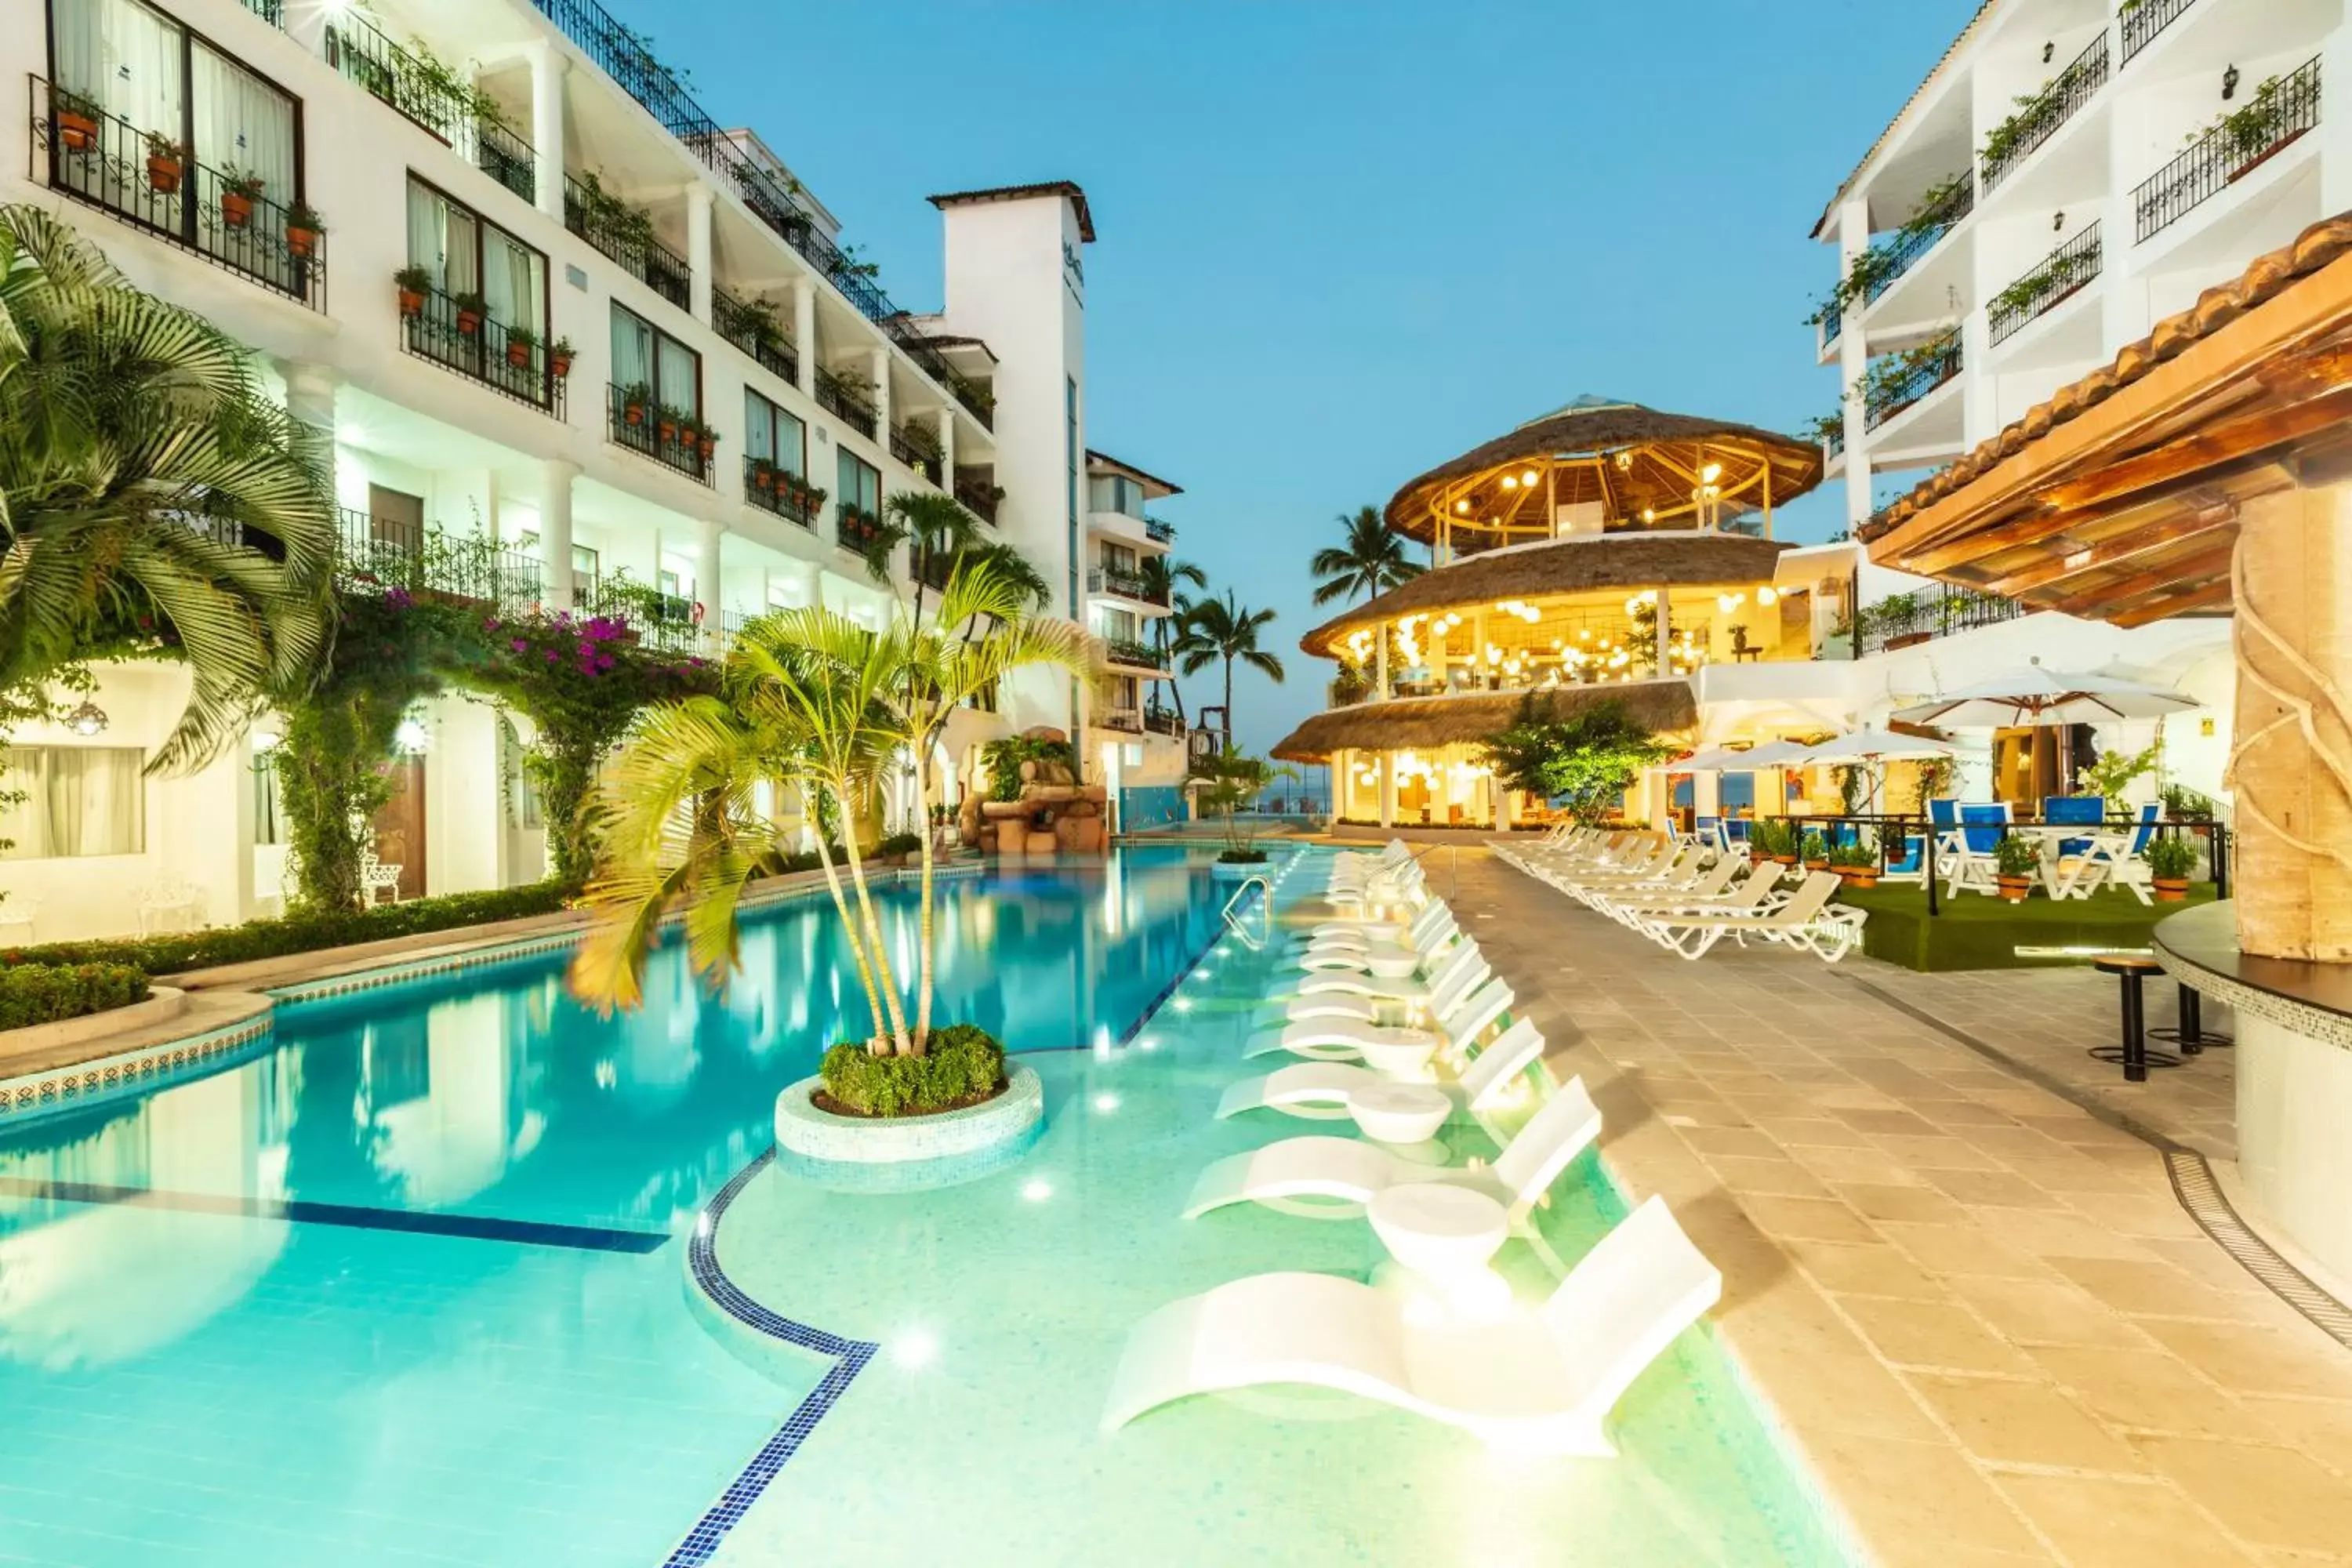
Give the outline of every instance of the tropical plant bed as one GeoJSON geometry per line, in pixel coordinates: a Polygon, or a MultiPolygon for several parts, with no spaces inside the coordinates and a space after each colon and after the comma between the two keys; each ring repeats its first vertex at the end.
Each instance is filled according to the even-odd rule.
{"type": "Polygon", "coordinates": [[[1872,957],[1920,972],[2086,965],[2099,951],[2147,949],[2155,925],[2177,912],[2213,900],[2211,883],[2194,884],[2185,903],[2146,906],[2127,891],[2105,889],[2081,900],[2053,900],[2037,895],[2017,906],[1973,891],[1941,900],[1939,914],[1928,916],[1924,891],[1914,884],[1886,885],[1867,891],[1848,888],[1839,892],[1838,901],[1870,913],[1863,933],[1863,951],[1872,957]],[[2021,956],[2018,949],[2042,950],[2046,955],[2021,956]]]}
{"type": "Polygon", "coordinates": [[[871,1118],[890,1118],[943,1113],[986,1102],[1003,1092],[1006,1085],[1003,1044],[975,1025],[952,1025],[932,1030],[924,1055],[877,1055],[863,1042],[841,1042],[826,1052],[819,1070],[824,1088],[812,1092],[812,1100],[831,1114],[871,1118]]]}
{"type": "Polygon", "coordinates": [[[878,1114],[845,1104],[822,1075],[800,1080],[780,1092],[775,1102],[775,1137],[780,1152],[793,1156],[796,1168],[821,1177],[853,1166],[935,1167],[945,1178],[960,1180],[1002,1163],[998,1156],[1016,1154],[1036,1137],[1045,1119],[1042,1082],[1034,1069],[1013,1062],[1005,1066],[1000,1084],[920,1112],[878,1114]]]}

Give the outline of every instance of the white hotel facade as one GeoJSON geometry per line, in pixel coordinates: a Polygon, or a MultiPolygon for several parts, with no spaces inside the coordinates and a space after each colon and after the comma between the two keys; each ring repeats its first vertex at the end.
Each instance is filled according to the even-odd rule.
{"type": "MultiPolygon", "coordinates": [[[[1149,621],[1168,612],[1137,571],[1173,536],[1144,506],[1178,487],[1087,447],[1084,256],[1095,234],[1085,194],[1066,182],[933,195],[944,226],[944,306],[926,315],[895,306],[824,206],[756,134],[713,121],[670,71],[591,0],[21,0],[0,13],[0,113],[30,133],[0,165],[0,199],[53,210],[142,287],[198,311],[254,350],[295,416],[332,432],[347,577],[381,567],[499,605],[626,609],[649,638],[714,655],[737,626],[771,607],[822,604],[877,622],[915,569],[902,550],[887,584],[876,584],[855,550],[866,518],[900,490],[951,492],[1039,568],[1061,613],[1112,639],[1112,682],[1097,692],[1057,678],[1024,679],[957,743],[1042,723],[1082,732],[1089,772],[1119,791],[1180,780],[1185,742],[1160,714],[1149,621]],[[665,431],[664,405],[709,428],[711,447],[665,431]],[[182,144],[177,170],[150,167],[151,134],[182,144]],[[246,216],[223,203],[240,174],[260,181],[246,216]],[[426,285],[404,300],[394,273],[421,267],[426,285]]],[[[11,736],[13,781],[37,797],[9,818],[0,939],[52,940],[137,929],[141,903],[185,903],[172,918],[225,924],[278,908],[283,864],[268,773],[270,721],[196,775],[144,779],[138,771],[179,713],[185,676],[166,663],[100,670],[100,734],[36,726],[11,736]]],[[[528,722],[483,702],[450,695],[416,714],[398,810],[379,821],[379,858],[403,864],[403,896],[520,885],[543,874],[543,834],[519,765],[528,722]]]]}

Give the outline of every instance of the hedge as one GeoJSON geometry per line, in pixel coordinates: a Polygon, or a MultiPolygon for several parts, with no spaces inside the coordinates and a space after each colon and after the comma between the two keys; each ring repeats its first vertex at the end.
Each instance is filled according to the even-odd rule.
{"type": "Polygon", "coordinates": [[[0,952],[0,974],[21,966],[121,964],[152,974],[165,974],[550,913],[562,909],[577,890],[551,881],[512,889],[436,896],[356,911],[302,913],[235,926],[142,937],[50,943],[0,952]]]}
{"type": "Polygon", "coordinates": [[[147,975],[135,966],[119,963],[26,963],[0,968],[0,1029],[15,1029],[79,1017],[138,1003],[150,995],[147,975]]]}
{"type": "Polygon", "coordinates": [[[874,1056],[864,1042],[839,1042],[825,1053],[819,1071],[830,1097],[856,1112],[876,1116],[918,1115],[954,1107],[995,1090],[1004,1083],[1003,1047],[993,1037],[974,1025],[953,1025],[932,1030],[925,1056],[874,1056]]]}

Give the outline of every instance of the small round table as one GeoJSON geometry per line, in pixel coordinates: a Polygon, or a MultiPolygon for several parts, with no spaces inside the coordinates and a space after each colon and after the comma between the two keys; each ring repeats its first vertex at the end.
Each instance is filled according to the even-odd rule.
{"type": "Polygon", "coordinates": [[[1392,1185],[1374,1194],[1367,1212],[1373,1230],[1396,1262],[1433,1287],[1450,1308],[1485,1315],[1509,1302],[1508,1286],[1486,1266],[1508,1236],[1508,1213],[1501,1203],[1481,1190],[1443,1183],[1419,1182],[1392,1185]]]}
{"type": "Polygon", "coordinates": [[[1444,1091],[1431,1085],[1402,1082],[1366,1084],[1349,1092],[1348,1111],[1368,1138],[1387,1144],[1420,1144],[1432,1140],[1452,1114],[1453,1101],[1444,1091]]]}
{"type": "Polygon", "coordinates": [[[1444,1042],[1434,1032],[1416,1030],[1391,1030],[1380,1038],[1366,1037],[1356,1042],[1365,1063],[1374,1070],[1392,1078],[1406,1080],[1425,1080],[1429,1075],[1429,1064],[1444,1042]]]}

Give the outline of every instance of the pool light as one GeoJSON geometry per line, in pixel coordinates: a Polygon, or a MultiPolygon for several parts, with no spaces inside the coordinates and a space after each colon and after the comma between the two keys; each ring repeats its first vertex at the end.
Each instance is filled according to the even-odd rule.
{"type": "Polygon", "coordinates": [[[936,1360],[940,1349],[937,1338],[926,1330],[915,1329],[902,1335],[891,1344],[892,1359],[899,1365],[909,1368],[919,1368],[927,1366],[936,1360]]]}
{"type": "Polygon", "coordinates": [[[1021,1194],[1024,1199],[1032,1202],[1044,1202],[1053,1195],[1053,1185],[1045,1178],[1032,1178],[1022,1186],[1021,1194]]]}
{"type": "Polygon", "coordinates": [[[1189,997],[1180,995],[1173,999],[1173,1005],[1178,1012],[1189,1012],[1192,1005],[1189,997]]]}
{"type": "Polygon", "coordinates": [[[1121,1103],[1119,1097],[1115,1093],[1106,1091],[1096,1095],[1092,1101],[1094,1109],[1098,1112],[1108,1113],[1117,1110],[1121,1103]]]}

